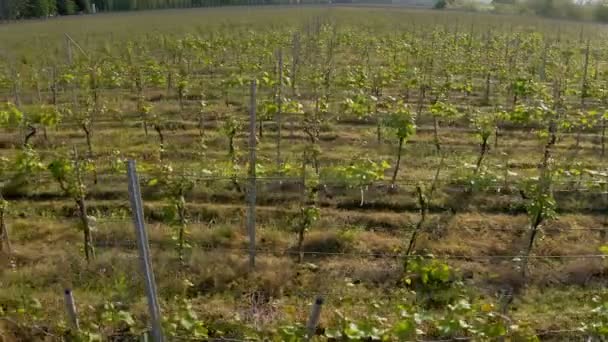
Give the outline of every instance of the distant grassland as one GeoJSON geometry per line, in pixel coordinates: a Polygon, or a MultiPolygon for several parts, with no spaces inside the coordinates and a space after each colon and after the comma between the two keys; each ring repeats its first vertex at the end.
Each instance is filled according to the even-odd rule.
{"type": "Polygon", "coordinates": [[[324,341],[330,327],[391,327],[420,311],[424,335],[409,331],[413,339],[443,340],[464,337],[474,341],[492,340],[469,326],[485,320],[507,324],[512,341],[530,341],[522,336],[554,341],[578,340],[592,331],[579,332],[582,323],[606,319],[592,309],[605,301],[608,266],[598,250],[606,241],[608,195],[605,182],[606,158],[601,153],[606,131],[603,114],[608,108],[608,29],[600,25],[525,17],[409,9],[395,6],[236,7],[115,13],[36,20],[0,25],[0,109],[8,113],[8,102],[17,102],[26,119],[45,114],[55,119],[0,128],[0,182],[8,207],[5,218],[14,253],[0,252],[0,341],[55,341],[44,333],[67,337],[62,290],[73,288],[84,330],[98,333],[106,340],[136,340],[146,328],[147,316],[130,212],[124,162],[127,157],[137,160],[159,294],[168,327],[175,325],[174,337],[196,338],[195,327],[204,326],[212,337],[289,339],[277,333],[307,319],[310,301],[319,293],[326,299],[316,340],[324,341]],[[555,205],[555,218],[543,221],[534,245],[528,278],[524,280],[519,264],[534,218],[527,183],[537,184],[551,129],[559,130],[549,161],[556,171],[549,206],[555,205]],[[256,76],[258,83],[257,159],[260,166],[256,201],[258,262],[255,273],[248,269],[246,220],[249,149],[249,81],[256,76]],[[85,198],[97,256],[87,263],[83,258],[82,227],[72,194],[63,190],[47,169],[54,160],[67,161],[66,173],[75,168],[73,149],[79,152],[78,162],[93,168],[84,168],[85,198]],[[323,170],[342,170],[367,160],[390,165],[371,176],[371,164],[356,171],[377,180],[359,187],[323,170]],[[272,107],[283,96],[297,112],[282,117],[282,166],[276,166],[278,126],[272,107]],[[403,143],[400,168],[394,174],[399,127],[390,121],[396,111],[405,116],[405,125],[418,125],[403,143]],[[414,273],[402,257],[414,232],[420,233],[413,253],[426,256],[414,273]],[[181,194],[161,183],[165,165],[172,165],[174,183],[193,181],[181,194]],[[300,239],[296,232],[310,206],[319,211],[300,239]],[[176,246],[179,229],[186,226],[188,247],[180,261],[176,246]],[[279,98],[276,84],[279,46],[286,76],[279,98]],[[16,170],[31,155],[36,173],[22,177],[16,170]],[[437,101],[444,101],[455,114],[435,113],[437,101]],[[566,335],[544,336],[543,330],[568,330],[566,335]],[[589,81],[590,96],[581,98],[584,81],[589,81]],[[185,218],[179,218],[174,207],[183,203],[185,218]],[[33,129],[28,147],[23,149],[24,135],[33,129]],[[345,105],[364,99],[357,111],[345,105]],[[293,72],[297,53],[301,69],[293,72]],[[377,111],[370,101],[383,101],[377,111]]]}
{"type": "Polygon", "coordinates": [[[339,24],[367,27],[379,32],[388,31],[418,30],[423,31],[438,26],[470,30],[508,30],[523,26],[554,35],[560,31],[565,35],[578,33],[582,29],[588,34],[598,34],[605,29],[605,25],[554,20],[530,16],[517,16],[441,11],[405,8],[396,6],[385,7],[379,6],[352,6],[344,5],[322,6],[299,6],[235,7],[164,10],[114,13],[53,18],[45,20],[28,20],[17,23],[0,25],[0,37],[3,51],[17,53],[24,51],[34,52],[49,48],[55,50],[66,32],[86,46],[97,46],[105,41],[118,41],[144,35],[148,35],[195,32],[203,35],[216,29],[222,28],[228,30],[269,29],[273,27],[297,27],[315,17],[330,17],[339,24]]]}

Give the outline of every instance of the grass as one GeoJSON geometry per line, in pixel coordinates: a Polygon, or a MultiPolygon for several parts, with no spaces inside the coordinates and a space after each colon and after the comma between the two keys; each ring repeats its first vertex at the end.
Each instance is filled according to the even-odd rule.
{"type": "MultiPolygon", "coordinates": [[[[397,321],[396,304],[413,299],[404,283],[403,260],[375,255],[402,253],[421,214],[414,183],[428,188],[441,159],[433,144],[432,122],[424,116],[416,135],[406,143],[397,189],[390,189],[384,181],[368,187],[365,206],[359,204],[359,189],[331,183],[318,196],[321,217],[307,232],[303,247],[307,253],[303,264],[297,264],[296,239],[291,220],[302,202],[298,184],[260,179],[257,196],[257,246],[261,249],[255,273],[247,269],[246,192],[235,190],[230,180],[197,183],[186,196],[190,248],[180,263],[171,237],[176,228],[164,219],[168,201],[155,189],[146,185],[159,161],[158,138],[152,129],[147,136],[139,123],[132,118],[136,111],[136,98],[130,88],[101,93],[111,111],[96,119],[93,140],[99,184],[88,182],[87,206],[97,221],[93,234],[98,256],[88,265],[84,260],[74,201],[65,197],[45,171],[24,186],[3,194],[11,205],[7,220],[14,254],[0,253],[0,306],[8,310],[24,306],[27,298],[37,298],[42,305],[39,309],[27,308],[39,317],[20,317],[45,326],[63,322],[62,288],[73,287],[81,317],[94,317],[96,309],[108,302],[122,303],[141,322],[146,322],[146,308],[130,216],[126,175],[112,171],[113,153],[136,159],[145,170],[141,172],[146,218],[159,293],[165,308],[178,302],[176,298],[188,297],[200,319],[234,337],[250,329],[268,332],[284,323],[306,321],[309,302],[320,292],[327,298],[320,325],[325,328],[340,321],[338,311],[351,318],[364,318],[373,314],[397,321]]],[[[309,6],[300,8],[279,7],[157,11],[65,18],[0,25],[4,53],[13,61],[23,59],[24,75],[30,66],[63,65],[64,33],[69,33],[91,56],[119,55],[127,39],[140,39],[146,44],[159,32],[175,41],[188,35],[234,37],[292,31],[314,31],[316,21],[335,22],[338,28],[357,34],[366,29],[379,35],[410,34],[425,40],[433,29],[482,34],[488,30],[525,32],[533,30],[553,39],[557,26],[569,42],[576,41],[581,30],[600,45],[606,30],[595,25],[566,23],[531,18],[400,9],[309,6]]],[[[512,256],[520,254],[529,224],[524,202],[515,189],[516,179],[536,174],[544,145],[528,130],[504,129],[498,148],[491,147],[484,164],[502,174],[506,162],[514,178],[506,189],[482,191],[471,196],[454,180],[463,173],[463,163],[475,163],[480,144],[464,119],[440,130],[441,142],[448,152],[416,251],[440,256],[512,256]]],[[[499,302],[501,291],[512,290],[516,295],[508,315],[528,322],[537,330],[578,327],[582,321],[578,315],[592,307],[589,297],[604,294],[607,268],[604,259],[532,259],[530,279],[524,282],[511,259],[447,259],[448,264],[461,275],[467,289],[483,300],[499,302]]],[[[154,103],[156,111],[176,127],[165,131],[165,160],[178,169],[207,170],[227,161],[227,139],[218,131],[228,113],[245,122],[247,95],[241,88],[231,95],[234,105],[226,107],[218,80],[228,77],[229,71],[218,67],[215,74],[194,77],[192,94],[203,91],[209,100],[206,109],[204,147],[199,141],[197,97],[190,98],[181,116],[174,95],[154,103]]],[[[593,193],[574,193],[569,190],[578,186],[570,179],[556,191],[559,217],[544,224],[533,253],[540,255],[598,254],[598,247],[606,242],[600,231],[585,228],[606,228],[604,196],[593,193]]],[[[382,142],[377,142],[374,122],[341,115],[325,125],[320,135],[320,166],[345,165],[354,156],[370,156],[394,163],[397,141],[386,131],[382,142]]],[[[606,161],[599,157],[596,131],[583,133],[580,146],[574,149],[575,133],[562,135],[554,148],[557,166],[567,169],[576,162],[581,169],[603,169],[606,161]]],[[[39,133],[31,142],[45,163],[76,146],[84,152],[85,141],[81,128],[67,121],[48,131],[48,141],[39,133]]],[[[297,117],[283,127],[284,161],[298,165],[305,143],[302,118],[297,117]]],[[[265,166],[274,164],[276,127],[268,121],[264,138],[258,141],[258,158],[265,166]]],[[[43,340],[40,336],[0,320],[0,341],[43,340]]],[[[12,159],[19,153],[19,131],[0,131],[0,156],[12,159]]],[[[243,128],[236,136],[237,158],[243,170],[247,158],[248,136],[243,128]]],[[[362,55],[355,49],[343,52],[344,62],[361,62],[362,55]]],[[[159,87],[145,90],[149,99],[166,92],[159,87]]],[[[228,65],[240,47],[227,47],[228,65]]],[[[467,110],[467,99],[457,97],[453,100],[467,110]]],[[[3,86],[2,100],[10,100],[10,89],[3,86]]],[[[23,103],[35,101],[35,96],[25,92],[23,103]]],[[[415,107],[418,94],[412,90],[410,105],[415,107]]],[[[60,101],[71,101],[67,91],[60,94],[60,101]]],[[[339,115],[339,98],[330,105],[339,115]]],[[[388,91],[399,94],[399,87],[388,91]]],[[[263,65],[270,68],[272,58],[263,65]]]]}

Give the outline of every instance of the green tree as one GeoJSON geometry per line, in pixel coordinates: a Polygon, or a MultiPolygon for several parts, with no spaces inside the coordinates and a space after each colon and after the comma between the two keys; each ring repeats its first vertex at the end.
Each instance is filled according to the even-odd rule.
{"type": "Polygon", "coordinates": [[[55,0],[30,0],[25,2],[27,3],[26,8],[24,14],[25,17],[46,17],[52,14],[56,13],[56,9],[57,9],[55,0]]]}
{"type": "Polygon", "coordinates": [[[77,10],[86,13],[90,13],[91,11],[91,1],[89,0],[76,0],[76,2],[77,10]]]}
{"type": "Polygon", "coordinates": [[[71,15],[76,13],[77,6],[74,0],[57,0],[57,12],[62,15],[71,15]]]}
{"type": "Polygon", "coordinates": [[[26,10],[28,3],[27,1],[19,0],[6,0],[4,1],[0,1],[0,17],[3,19],[10,20],[14,19],[21,18],[26,10]]]}
{"type": "Polygon", "coordinates": [[[608,2],[604,2],[602,3],[598,3],[595,7],[593,12],[594,14],[594,19],[601,22],[606,23],[608,23],[608,2]]]}

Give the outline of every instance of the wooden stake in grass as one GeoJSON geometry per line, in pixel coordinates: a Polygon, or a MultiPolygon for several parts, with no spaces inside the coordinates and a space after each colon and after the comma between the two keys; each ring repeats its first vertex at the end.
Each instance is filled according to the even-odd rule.
{"type": "Polygon", "coordinates": [[[545,41],[542,55],[542,59],[539,74],[540,81],[543,82],[546,80],[546,67],[548,55],[549,46],[549,42],[546,38],[545,41]]]}
{"type": "MultiPolygon", "coordinates": [[[[201,101],[199,101],[199,113],[198,111],[199,117],[198,124],[199,132],[199,136],[202,140],[203,139],[205,135],[205,111],[207,106],[207,102],[206,101],[201,99],[201,101]]],[[[203,97],[203,95],[200,96],[203,97]]]]}
{"type": "Polygon", "coordinates": [[[319,322],[322,306],[324,302],[324,297],[318,296],[315,301],[311,310],[311,313],[306,326],[307,334],[307,341],[311,339],[315,334],[316,328],[319,322]]]}
{"type": "Polygon", "coordinates": [[[283,73],[283,62],[282,51],[280,48],[277,53],[278,65],[278,75],[276,97],[277,112],[276,116],[277,130],[276,153],[276,159],[277,167],[280,167],[281,163],[281,143],[282,135],[281,131],[282,127],[282,95],[283,73]]]}
{"type": "Polygon", "coordinates": [[[298,68],[300,60],[300,32],[295,32],[293,36],[292,57],[291,81],[291,95],[294,99],[296,96],[297,88],[297,84],[298,68]]]}
{"type": "Polygon", "coordinates": [[[257,161],[256,156],[256,106],[257,108],[256,93],[257,88],[256,81],[252,79],[250,89],[251,93],[250,104],[249,140],[249,179],[248,200],[247,223],[247,230],[249,237],[249,264],[250,270],[254,270],[255,266],[256,248],[256,236],[255,232],[256,214],[256,193],[257,189],[256,174],[256,165],[257,161]]]}
{"type": "Polygon", "coordinates": [[[603,158],[605,155],[605,151],[606,133],[606,115],[608,115],[608,112],[601,116],[601,157],[603,158]]]}
{"type": "Polygon", "coordinates": [[[65,289],[64,293],[64,297],[66,312],[71,329],[76,332],[80,329],[79,325],[79,321],[77,315],[76,307],[72,291],[71,289],[65,289]]]}
{"type": "Polygon", "coordinates": [[[5,216],[8,206],[8,202],[3,198],[0,192],[0,252],[4,250],[4,246],[6,246],[6,251],[10,254],[12,253],[12,249],[9,236],[7,225],[5,221],[5,216]]]}
{"type": "Polygon", "coordinates": [[[162,326],[162,319],[160,311],[154,274],[150,260],[149,243],[147,233],[145,229],[143,206],[140,187],[136,169],[136,164],[134,160],[129,160],[127,165],[128,185],[129,194],[138,247],[142,270],[145,280],[146,295],[148,300],[148,307],[151,320],[153,342],[164,342],[162,326]]]}
{"type": "MultiPolygon", "coordinates": [[[[581,113],[584,113],[586,105],[586,99],[588,96],[588,87],[589,89],[588,80],[588,70],[589,62],[590,46],[590,42],[588,39],[585,51],[584,60],[583,72],[581,84],[580,107],[581,113]]],[[[580,142],[583,128],[579,127],[576,134],[576,141],[575,145],[577,148],[580,146],[580,142]]]]}
{"type": "Polygon", "coordinates": [[[72,46],[70,37],[69,37],[66,32],[65,36],[66,46],[66,56],[68,64],[69,65],[71,65],[73,63],[73,59],[72,46]]]}
{"type": "Polygon", "coordinates": [[[53,65],[51,69],[51,80],[50,89],[52,93],[52,98],[51,102],[55,107],[57,104],[58,94],[58,90],[57,73],[56,66],[53,65]]]}

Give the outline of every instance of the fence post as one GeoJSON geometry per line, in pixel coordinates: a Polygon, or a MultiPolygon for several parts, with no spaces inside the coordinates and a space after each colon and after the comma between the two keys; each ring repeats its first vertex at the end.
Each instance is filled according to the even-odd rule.
{"type": "Polygon", "coordinates": [[[324,301],[323,297],[319,296],[315,300],[311,312],[306,328],[307,332],[307,340],[311,339],[314,335],[319,321],[321,310],[324,301]]]}
{"type": "Polygon", "coordinates": [[[73,59],[72,49],[71,42],[66,32],[65,37],[66,45],[67,59],[68,65],[72,65],[73,59]]]}
{"type": "Polygon", "coordinates": [[[281,142],[282,132],[281,134],[282,126],[282,92],[283,66],[282,51],[280,48],[277,52],[278,64],[278,82],[277,97],[276,101],[277,105],[277,113],[276,117],[277,131],[277,143],[276,159],[277,167],[280,167],[281,163],[281,142]]]}
{"type": "Polygon", "coordinates": [[[143,206],[140,187],[136,169],[136,164],[134,160],[128,160],[128,188],[132,211],[133,219],[139,252],[142,270],[144,274],[146,295],[148,300],[148,306],[149,312],[152,322],[152,338],[154,342],[162,342],[164,339],[161,324],[161,318],[154,275],[150,259],[147,233],[144,224],[144,217],[143,206]]]}
{"type": "Polygon", "coordinates": [[[4,245],[6,245],[7,252],[9,255],[12,254],[12,248],[9,235],[8,229],[5,220],[5,212],[8,205],[8,201],[7,203],[2,196],[0,191],[0,251],[4,251],[4,245]]]}
{"type": "Polygon", "coordinates": [[[71,328],[75,331],[79,331],[79,323],[76,311],[75,303],[71,289],[64,289],[64,296],[66,312],[71,328]]]}
{"type": "Polygon", "coordinates": [[[249,141],[249,182],[248,201],[247,224],[247,230],[249,237],[249,265],[251,270],[255,269],[256,242],[256,234],[255,230],[256,218],[256,193],[257,189],[256,180],[256,103],[256,80],[251,80],[251,87],[250,112],[249,141]]]}

